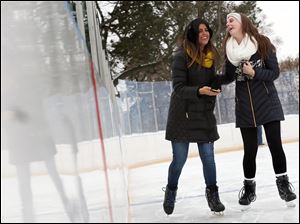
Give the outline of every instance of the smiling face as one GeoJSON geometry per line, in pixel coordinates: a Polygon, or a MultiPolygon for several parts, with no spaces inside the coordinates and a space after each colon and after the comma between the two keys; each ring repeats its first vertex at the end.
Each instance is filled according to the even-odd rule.
{"type": "Polygon", "coordinates": [[[210,35],[208,29],[205,24],[200,24],[199,27],[199,43],[201,47],[203,47],[208,44],[210,37],[210,35]]]}
{"type": "Polygon", "coordinates": [[[228,17],[226,25],[227,26],[227,30],[232,37],[236,37],[241,35],[242,33],[242,24],[235,18],[231,16],[229,17],[228,17]]]}

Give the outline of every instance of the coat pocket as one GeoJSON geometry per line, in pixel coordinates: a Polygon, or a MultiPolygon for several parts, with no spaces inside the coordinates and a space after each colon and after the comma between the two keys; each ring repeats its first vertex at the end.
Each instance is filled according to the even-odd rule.
{"type": "Polygon", "coordinates": [[[189,129],[210,129],[216,127],[216,119],[213,113],[214,112],[210,112],[206,111],[208,112],[201,112],[195,113],[197,112],[192,112],[188,113],[188,125],[189,129]]]}
{"type": "Polygon", "coordinates": [[[216,120],[213,112],[214,108],[214,102],[212,101],[207,101],[203,103],[191,103],[187,105],[186,118],[188,119],[189,123],[189,127],[193,129],[208,129],[212,128],[216,126],[216,120]]]}

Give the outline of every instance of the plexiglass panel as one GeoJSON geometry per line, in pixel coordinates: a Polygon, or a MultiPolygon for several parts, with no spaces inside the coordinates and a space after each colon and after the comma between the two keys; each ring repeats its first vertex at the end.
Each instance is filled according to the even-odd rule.
{"type": "MultiPolygon", "coordinates": [[[[84,36],[74,20],[74,13],[66,2],[23,2],[1,2],[1,191],[1,222],[126,222],[128,213],[128,200],[124,165],[118,125],[117,108],[111,93],[112,89],[103,77],[110,79],[110,74],[91,69],[91,65],[98,64],[103,66],[107,64],[103,58],[98,59],[92,58],[87,49],[84,36]]],[[[96,47],[95,43],[91,43],[91,48],[96,47]]],[[[94,15],[87,15],[91,19],[94,15]]]]}

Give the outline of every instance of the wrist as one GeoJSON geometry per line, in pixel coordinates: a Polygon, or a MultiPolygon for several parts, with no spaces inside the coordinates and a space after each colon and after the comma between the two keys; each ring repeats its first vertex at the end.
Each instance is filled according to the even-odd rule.
{"type": "Polygon", "coordinates": [[[197,93],[198,97],[201,97],[202,93],[201,95],[201,88],[199,86],[197,93]]]}

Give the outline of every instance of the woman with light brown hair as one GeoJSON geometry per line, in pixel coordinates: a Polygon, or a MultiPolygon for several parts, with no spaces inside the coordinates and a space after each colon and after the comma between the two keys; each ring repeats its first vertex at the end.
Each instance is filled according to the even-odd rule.
{"type": "Polygon", "coordinates": [[[255,177],[256,171],[256,157],[258,148],[257,133],[257,127],[261,125],[264,127],[267,141],[271,154],[278,189],[280,197],[287,202],[293,201],[296,197],[292,190],[287,174],[286,158],[282,147],[280,127],[280,121],[284,119],[284,115],[277,91],[274,84],[274,80],[278,78],[280,73],[276,54],[276,50],[269,38],[259,33],[258,30],[247,16],[239,13],[231,13],[227,15],[227,32],[224,43],[226,55],[225,70],[225,75],[218,77],[219,84],[226,84],[235,80],[236,82],[236,94],[235,98],[236,106],[236,127],[240,128],[244,146],[243,170],[244,172],[244,185],[239,194],[239,204],[244,205],[248,205],[256,199],[255,189],[256,187],[255,177]]]}

